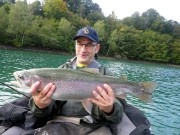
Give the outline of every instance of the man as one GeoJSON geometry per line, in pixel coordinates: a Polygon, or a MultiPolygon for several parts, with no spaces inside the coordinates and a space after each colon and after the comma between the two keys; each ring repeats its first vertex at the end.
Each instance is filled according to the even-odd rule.
{"type": "MultiPolygon", "coordinates": [[[[43,88],[40,92],[38,90],[41,82],[37,82],[32,85],[31,90],[32,97],[29,104],[31,110],[36,117],[44,118],[50,115],[54,115],[53,120],[43,128],[38,129],[35,134],[42,134],[45,132],[53,135],[53,132],[58,132],[63,135],[66,134],[70,135],[73,134],[87,135],[88,134],[111,134],[111,132],[115,132],[113,130],[108,128],[115,123],[117,123],[121,120],[123,112],[123,108],[121,103],[114,97],[114,93],[110,85],[105,84],[102,86],[97,86],[98,92],[93,91],[94,98],[89,98],[88,100],[93,103],[93,106],[90,114],[85,110],[80,101],[55,101],[51,99],[52,93],[56,90],[56,86],[52,83],[50,83],[43,88]],[[54,119],[56,116],[64,116],[58,119],[54,119]],[[79,120],[79,122],[74,122],[74,119],[79,120]],[[57,110],[56,113],[51,113],[55,111],[53,110],[57,110]],[[59,120],[58,124],[57,120],[59,120]],[[103,126],[103,130],[101,129],[103,126]]],[[[78,69],[86,67],[89,68],[98,68],[101,74],[107,74],[108,71],[95,60],[95,56],[98,52],[100,48],[100,45],[98,41],[98,36],[96,32],[93,28],[87,26],[79,30],[77,34],[74,38],[75,42],[76,57],[72,59],[68,62],[59,68],[67,68],[78,69]]]]}

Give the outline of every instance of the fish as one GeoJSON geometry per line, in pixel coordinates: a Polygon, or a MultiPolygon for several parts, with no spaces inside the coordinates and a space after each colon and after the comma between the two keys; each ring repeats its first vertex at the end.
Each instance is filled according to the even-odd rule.
{"type": "Polygon", "coordinates": [[[18,87],[25,88],[30,88],[35,81],[40,81],[40,89],[47,85],[50,82],[56,85],[56,89],[52,96],[52,99],[57,100],[78,100],[86,102],[88,98],[91,98],[95,96],[93,96],[93,92],[95,89],[98,93],[97,88],[97,86],[102,86],[103,88],[103,84],[107,84],[111,86],[114,92],[116,98],[126,98],[127,94],[130,94],[135,96],[146,102],[150,102],[152,99],[152,94],[156,87],[156,83],[154,82],[135,82],[120,78],[111,76],[103,75],[99,73],[98,69],[89,68],[85,68],[80,70],[69,69],[53,68],[34,68],[36,69],[23,70],[14,72],[13,74],[16,80],[16,84],[18,87]]]}

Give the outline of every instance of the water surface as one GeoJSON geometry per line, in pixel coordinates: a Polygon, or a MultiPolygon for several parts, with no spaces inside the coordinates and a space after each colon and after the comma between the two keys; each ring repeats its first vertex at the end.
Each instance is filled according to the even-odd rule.
{"type": "MultiPolygon", "coordinates": [[[[113,72],[116,77],[120,76],[122,74],[127,76],[129,80],[134,81],[150,81],[157,82],[158,86],[153,94],[153,103],[145,103],[136,98],[132,96],[128,95],[127,102],[135,106],[143,111],[150,121],[152,125],[152,132],[156,135],[180,135],[180,75],[180,67],[174,67],[166,65],[145,63],[128,61],[118,61],[112,60],[102,59],[98,61],[105,66],[109,68],[109,70],[113,72]]],[[[10,81],[14,80],[12,73],[18,70],[36,68],[53,67],[57,67],[62,64],[66,62],[66,61],[73,56],[53,54],[38,52],[23,51],[7,50],[0,50],[0,81],[8,83],[10,81]]],[[[17,98],[22,96],[1,85],[0,86],[0,106],[17,98]]]]}

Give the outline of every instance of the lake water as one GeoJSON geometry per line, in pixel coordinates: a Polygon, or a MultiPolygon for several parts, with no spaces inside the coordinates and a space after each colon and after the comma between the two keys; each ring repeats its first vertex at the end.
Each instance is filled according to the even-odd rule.
{"type": "MultiPolygon", "coordinates": [[[[180,135],[180,67],[175,67],[159,64],[154,64],[137,62],[127,61],[119,61],[103,59],[100,59],[99,62],[109,68],[113,72],[115,76],[120,76],[121,74],[125,74],[129,80],[134,81],[152,81],[157,83],[158,85],[156,89],[153,94],[153,103],[145,103],[134,97],[128,95],[127,102],[135,106],[143,111],[148,118],[152,125],[152,132],[156,135],[180,135]]],[[[18,70],[35,68],[52,67],[57,67],[62,64],[66,62],[66,61],[73,56],[67,56],[63,55],[53,54],[38,52],[22,51],[6,50],[0,50],[0,81],[8,83],[10,81],[14,80],[12,73],[18,70]]],[[[0,86],[0,106],[17,98],[22,96],[1,85],[0,86]]]]}

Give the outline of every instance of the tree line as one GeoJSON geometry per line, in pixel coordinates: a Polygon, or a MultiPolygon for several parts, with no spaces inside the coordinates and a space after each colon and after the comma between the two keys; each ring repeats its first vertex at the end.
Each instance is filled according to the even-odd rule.
{"type": "Polygon", "coordinates": [[[98,4],[91,1],[93,0],[46,0],[42,2],[38,1],[28,4],[26,1],[4,0],[0,2],[0,44],[22,47],[31,47],[40,48],[55,49],[63,52],[74,53],[74,43],[72,39],[75,34],[76,34],[77,30],[87,25],[91,26],[98,32],[101,46],[100,55],[119,58],[123,58],[138,60],[163,62],[175,64],[180,64],[180,25],[177,21],[167,20],[154,9],[149,9],[141,14],[136,12],[129,17],[127,17],[121,20],[117,18],[114,12],[106,17],[103,15],[102,10],[98,4]]]}

